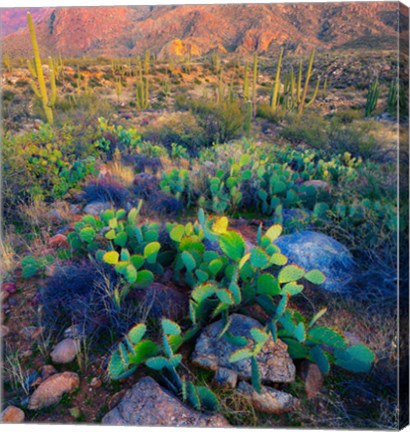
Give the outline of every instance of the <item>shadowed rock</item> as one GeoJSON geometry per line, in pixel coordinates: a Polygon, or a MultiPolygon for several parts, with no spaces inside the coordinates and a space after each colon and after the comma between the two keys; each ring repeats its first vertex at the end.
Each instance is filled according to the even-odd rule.
{"type": "Polygon", "coordinates": [[[326,281],[321,287],[327,290],[335,292],[340,292],[344,291],[346,286],[352,278],[352,274],[354,267],[354,262],[352,256],[346,247],[332,238],[321,233],[310,231],[303,231],[301,232],[282,236],[274,243],[280,247],[282,253],[288,257],[289,263],[293,263],[299,265],[308,271],[314,269],[322,270],[326,277],[326,281]]]}
{"type": "Polygon", "coordinates": [[[226,419],[219,414],[210,415],[202,413],[191,408],[181,402],[174,396],[165,391],[155,380],[150,377],[144,377],[127,392],[119,404],[102,419],[102,424],[107,425],[120,425],[161,426],[166,426],[187,427],[191,426],[200,427],[227,427],[229,424],[226,419]]]}

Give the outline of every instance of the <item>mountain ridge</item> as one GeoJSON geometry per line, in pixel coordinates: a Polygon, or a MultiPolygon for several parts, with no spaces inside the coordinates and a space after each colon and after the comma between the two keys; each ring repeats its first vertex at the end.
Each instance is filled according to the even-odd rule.
{"type": "MultiPolygon", "coordinates": [[[[398,34],[398,2],[374,2],[370,3],[330,3],[264,4],[148,6],[78,7],[42,8],[31,9],[36,26],[37,35],[43,56],[60,54],[66,57],[91,56],[98,57],[125,57],[138,55],[148,49],[160,57],[181,56],[191,51],[192,55],[203,55],[215,50],[245,54],[257,51],[264,54],[275,53],[282,47],[295,52],[304,52],[314,47],[320,50],[335,49],[346,46],[365,48],[367,41],[376,41],[381,49],[394,49],[398,34]]],[[[27,27],[24,22],[27,9],[3,9],[1,15],[3,52],[16,57],[28,57],[32,55],[27,27]]]]}

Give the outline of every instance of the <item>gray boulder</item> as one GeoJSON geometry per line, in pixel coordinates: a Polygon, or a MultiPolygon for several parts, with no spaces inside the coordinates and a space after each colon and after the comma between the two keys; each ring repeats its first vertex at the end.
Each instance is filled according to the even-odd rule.
{"type": "Polygon", "coordinates": [[[229,423],[224,417],[219,414],[210,415],[199,412],[180,402],[177,398],[166,391],[151,377],[144,377],[125,394],[120,403],[103,417],[102,424],[107,425],[125,425],[183,427],[229,427],[229,423]]]}
{"type": "Polygon", "coordinates": [[[282,253],[288,257],[290,263],[299,265],[307,270],[317,269],[322,271],[326,277],[326,281],[321,287],[328,291],[337,292],[344,292],[347,284],[351,281],[354,268],[354,262],[352,256],[348,250],[344,245],[330,237],[318,232],[306,231],[296,233],[279,237],[274,243],[280,247],[282,253]]]}
{"type": "MultiPolygon", "coordinates": [[[[211,324],[204,329],[197,341],[192,357],[193,363],[206,369],[216,371],[220,368],[225,368],[236,372],[239,378],[246,380],[251,379],[251,360],[247,359],[232,363],[228,361],[232,353],[240,348],[228,342],[223,338],[218,337],[224,326],[222,319],[211,324]]],[[[271,336],[257,357],[257,359],[260,369],[262,380],[269,383],[276,383],[293,382],[295,378],[295,366],[287,351],[287,345],[280,340],[274,343],[271,336]]],[[[250,330],[255,327],[262,328],[262,325],[254,319],[244,315],[237,314],[233,314],[231,324],[228,330],[232,335],[245,337],[251,340],[250,330]]],[[[253,343],[250,341],[249,346],[253,343]]]]}

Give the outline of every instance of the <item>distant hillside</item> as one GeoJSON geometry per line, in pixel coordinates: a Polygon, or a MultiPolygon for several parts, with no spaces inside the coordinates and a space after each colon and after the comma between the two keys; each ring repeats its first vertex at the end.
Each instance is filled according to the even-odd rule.
{"type": "MultiPolygon", "coordinates": [[[[160,56],[183,55],[190,51],[194,55],[201,55],[214,50],[244,53],[256,51],[263,53],[276,52],[281,46],[293,51],[302,52],[314,47],[325,50],[343,47],[354,49],[372,48],[393,49],[397,46],[398,22],[398,2],[378,2],[373,3],[269,4],[166,6],[142,6],[50,8],[37,9],[32,11],[37,27],[37,32],[42,55],[85,56],[123,57],[136,55],[148,49],[160,56]]],[[[31,47],[25,22],[26,9],[3,9],[1,15],[3,52],[16,56],[32,56],[31,47]]]]}

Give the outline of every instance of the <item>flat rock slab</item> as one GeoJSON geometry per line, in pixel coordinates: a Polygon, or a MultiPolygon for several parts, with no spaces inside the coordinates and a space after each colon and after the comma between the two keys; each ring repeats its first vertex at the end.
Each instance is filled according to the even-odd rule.
{"type": "Polygon", "coordinates": [[[262,390],[261,393],[256,392],[252,386],[248,383],[243,381],[238,384],[238,391],[246,397],[257,411],[272,414],[280,414],[294,410],[299,404],[299,400],[288,393],[268,387],[262,386],[262,390]]]}
{"type": "Polygon", "coordinates": [[[55,347],[51,353],[51,357],[53,362],[57,364],[64,364],[72,362],[76,357],[80,350],[80,345],[79,341],[71,338],[67,338],[58,343],[55,347]]]}
{"type": "Polygon", "coordinates": [[[219,414],[210,415],[202,413],[191,408],[181,402],[174,396],[165,391],[155,380],[150,377],[144,377],[125,394],[121,401],[116,407],[103,417],[102,424],[107,425],[134,425],[145,426],[204,427],[228,427],[230,426],[226,419],[219,414]]]}
{"type": "MultiPolygon", "coordinates": [[[[224,326],[222,319],[205,328],[198,339],[192,357],[193,363],[204,368],[216,371],[220,368],[225,368],[237,372],[239,378],[246,380],[251,379],[251,359],[246,359],[233,363],[229,362],[230,355],[239,349],[239,347],[231,344],[224,339],[218,337],[224,326]]],[[[275,344],[271,336],[257,357],[263,382],[278,383],[293,382],[295,378],[295,366],[287,351],[287,345],[279,339],[275,344]]],[[[259,322],[252,318],[238,314],[233,314],[231,324],[228,330],[233,336],[242,336],[251,340],[250,331],[253,327],[263,328],[259,322]]],[[[248,346],[253,346],[251,341],[248,346]]]]}
{"type": "Polygon", "coordinates": [[[296,264],[307,270],[317,269],[323,272],[326,277],[326,281],[320,287],[329,291],[336,292],[343,292],[346,286],[351,280],[351,276],[354,269],[354,262],[352,256],[348,250],[344,245],[332,238],[319,232],[306,231],[296,233],[279,237],[274,243],[280,247],[282,253],[288,257],[290,263],[296,264]]]}
{"type": "Polygon", "coordinates": [[[70,393],[79,387],[80,383],[79,377],[76,373],[70,372],[64,372],[62,373],[54,374],[42,382],[32,395],[29,401],[28,408],[31,410],[38,410],[59,403],[63,395],[67,393],[70,393]]]}

